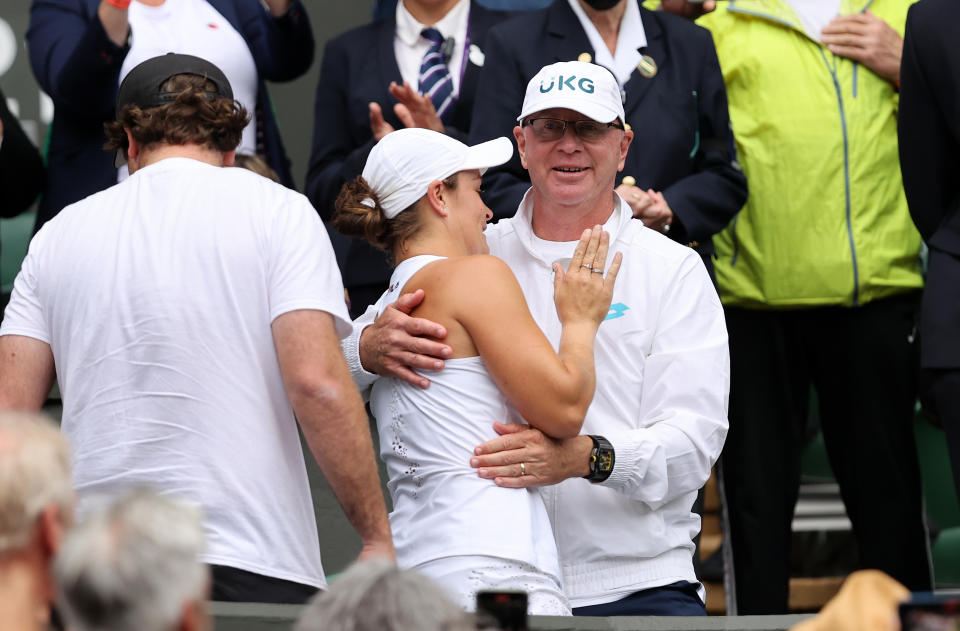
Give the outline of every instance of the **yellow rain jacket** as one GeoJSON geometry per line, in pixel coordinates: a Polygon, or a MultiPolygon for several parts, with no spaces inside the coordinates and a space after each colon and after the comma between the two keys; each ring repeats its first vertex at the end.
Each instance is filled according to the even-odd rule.
{"type": "MultiPolygon", "coordinates": [[[[730,113],[740,159],[750,186],[749,200],[736,218],[716,239],[716,272],[723,304],[751,308],[791,308],[835,305],[854,306],[923,286],[918,256],[921,241],[908,212],[899,170],[896,121],[898,98],[895,86],[858,63],[835,55],[805,34],[797,16],[784,0],[732,0],[698,21],[713,33],[728,93],[730,113]]],[[[908,0],[841,0],[840,14],[870,10],[903,35],[908,0]]]]}

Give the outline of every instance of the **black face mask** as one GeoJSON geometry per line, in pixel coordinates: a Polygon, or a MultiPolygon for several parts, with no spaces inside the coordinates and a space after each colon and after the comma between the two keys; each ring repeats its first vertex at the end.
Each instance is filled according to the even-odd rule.
{"type": "Polygon", "coordinates": [[[595,10],[599,11],[603,11],[608,10],[612,8],[618,4],[621,0],[584,0],[587,4],[595,10]]]}

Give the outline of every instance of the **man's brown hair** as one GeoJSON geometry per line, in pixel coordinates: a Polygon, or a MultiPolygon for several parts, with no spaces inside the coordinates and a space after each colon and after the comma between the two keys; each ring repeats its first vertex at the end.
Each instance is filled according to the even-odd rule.
{"type": "Polygon", "coordinates": [[[125,128],[129,128],[134,139],[142,146],[158,143],[174,145],[197,144],[222,152],[233,150],[239,145],[243,130],[250,118],[245,108],[235,100],[221,97],[209,98],[208,93],[216,91],[216,86],[203,77],[191,74],[179,74],[168,79],[160,88],[165,92],[178,93],[174,101],[161,106],[143,109],[136,105],[127,105],[121,110],[116,121],[103,125],[108,139],[104,148],[108,150],[122,149],[125,156],[129,147],[125,128]]]}

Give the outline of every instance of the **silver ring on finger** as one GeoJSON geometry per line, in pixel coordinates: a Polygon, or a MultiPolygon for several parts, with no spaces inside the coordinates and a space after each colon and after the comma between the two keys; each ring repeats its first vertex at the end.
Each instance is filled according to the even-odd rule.
{"type": "Polygon", "coordinates": [[[589,270],[593,270],[593,266],[591,264],[587,263],[583,263],[580,268],[584,268],[589,270]]]}
{"type": "Polygon", "coordinates": [[[592,273],[603,274],[604,272],[604,270],[599,268],[593,268],[592,271],[592,273]]]}
{"type": "Polygon", "coordinates": [[[525,476],[526,474],[525,464],[526,463],[522,462],[520,464],[520,474],[521,476],[525,476]]]}

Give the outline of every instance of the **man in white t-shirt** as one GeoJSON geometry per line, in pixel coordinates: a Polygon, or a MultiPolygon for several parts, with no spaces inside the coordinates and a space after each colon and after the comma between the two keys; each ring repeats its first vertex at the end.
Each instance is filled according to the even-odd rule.
{"type": "Polygon", "coordinates": [[[92,503],[143,483],[197,504],[204,510],[207,549],[201,558],[213,567],[213,599],[301,603],[325,584],[314,514],[294,415],[344,510],[363,540],[362,556],[394,554],[364,411],[337,344],[350,331],[341,282],[327,234],[307,199],[251,172],[229,167],[247,119],[222,72],[207,61],[186,55],[167,55],[150,59],[131,71],[119,89],[116,122],[107,127],[108,145],[129,162],[130,179],[66,208],[34,237],[0,329],[0,408],[40,408],[56,372],[64,404],[62,426],[75,448],[74,472],[81,514],[92,503]]]}
{"type": "MultiPolygon", "coordinates": [[[[514,217],[489,228],[485,234],[492,253],[507,262],[517,277],[534,319],[556,346],[562,329],[553,303],[552,262],[567,266],[581,231],[601,223],[610,234],[610,258],[619,250],[624,254],[609,314],[598,330],[595,349],[596,392],[583,424],[584,435],[558,442],[525,425],[495,425],[501,436],[477,448],[471,463],[482,477],[504,487],[540,486],[558,546],[564,590],[577,615],[705,615],[704,592],[694,572],[692,557],[701,519],[690,509],[721,451],[726,434],[729,361],[725,323],[718,296],[697,253],[632,219],[630,205],[614,191],[615,175],[622,168],[634,133],[624,129],[620,87],[610,72],[600,66],[581,62],[562,62],[546,66],[529,82],[514,136],[532,184],[514,217]]],[[[343,344],[358,386],[375,379],[364,367],[427,387],[427,379],[408,368],[438,370],[450,348],[434,340],[444,338],[444,327],[388,308],[375,324],[357,332],[343,344]]],[[[408,312],[424,296],[421,291],[397,301],[408,312]]]]}

